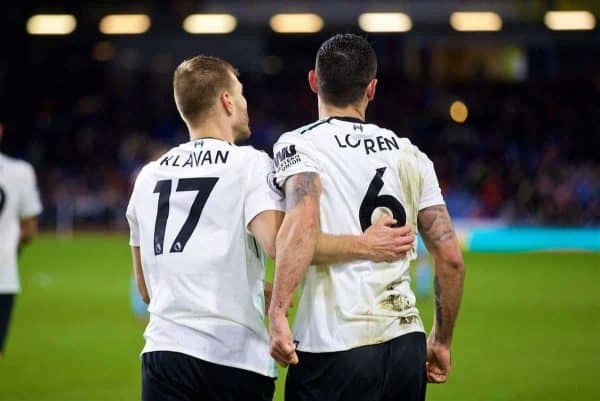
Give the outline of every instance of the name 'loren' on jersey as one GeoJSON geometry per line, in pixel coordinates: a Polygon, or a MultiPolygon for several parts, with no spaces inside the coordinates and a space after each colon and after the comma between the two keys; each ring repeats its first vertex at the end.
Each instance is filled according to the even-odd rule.
{"type": "MultiPolygon", "coordinates": [[[[359,234],[365,230],[383,213],[391,215],[402,225],[409,222],[415,229],[418,211],[427,207],[444,203],[432,162],[407,139],[397,137],[392,131],[351,118],[331,117],[282,135],[274,147],[277,185],[282,186],[287,178],[298,173],[311,172],[319,174],[322,185],[322,194],[320,200],[320,222],[322,231],[331,234],[359,234]]],[[[305,275],[294,327],[294,338],[299,341],[298,350],[310,352],[334,352],[387,341],[409,332],[424,331],[410,283],[409,264],[416,256],[416,243],[405,259],[390,263],[360,261],[324,266],[310,266],[305,275]]]]}

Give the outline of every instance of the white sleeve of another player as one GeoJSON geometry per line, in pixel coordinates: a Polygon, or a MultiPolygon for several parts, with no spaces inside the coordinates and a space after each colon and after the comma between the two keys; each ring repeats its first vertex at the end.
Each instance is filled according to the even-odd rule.
{"type": "Polygon", "coordinates": [[[248,173],[248,180],[244,206],[244,221],[246,228],[254,217],[260,213],[267,210],[284,211],[283,197],[274,184],[274,174],[273,163],[269,156],[265,153],[256,151],[254,158],[254,163],[251,163],[251,168],[248,173]]]}
{"type": "Polygon", "coordinates": [[[433,163],[424,153],[419,152],[418,162],[419,170],[423,179],[423,183],[420,197],[418,211],[428,207],[436,205],[443,205],[445,204],[436,174],[433,163]]]}
{"type": "Polygon", "coordinates": [[[23,170],[22,182],[21,183],[22,192],[21,201],[19,205],[19,217],[24,218],[33,217],[39,215],[42,211],[42,206],[36,180],[35,172],[30,165],[26,164],[23,170]]]}
{"type": "Polygon", "coordinates": [[[127,207],[126,215],[130,229],[130,242],[129,242],[131,246],[140,247],[140,233],[138,221],[136,213],[135,202],[135,196],[136,192],[135,188],[134,188],[127,207]]]}
{"type": "Polygon", "coordinates": [[[300,173],[318,173],[319,169],[318,164],[312,155],[310,147],[311,145],[298,135],[290,134],[284,134],[277,142],[274,146],[273,152],[274,156],[275,171],[275,181],[279,188],[282,188],[287,178],[300,173]]]}

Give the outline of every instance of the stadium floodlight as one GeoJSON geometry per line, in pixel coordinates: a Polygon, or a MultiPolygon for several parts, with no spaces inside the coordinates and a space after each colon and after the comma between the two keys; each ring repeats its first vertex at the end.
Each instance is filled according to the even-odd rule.
{"type": "Polygon", "coordinates": [[[455,12],[450,15],[450,24],[454,30],[459,31],[499,31],[502,27],[502,19],[496,12],[455,12]]]}
{"type": "Polygon", "coordinates": [[[366,32],[408,32],[412,27],[412,20],[407,14],[397,12],[399,13],[364,13],[359,16],[358,22],[361,29],[366,32]]]}
{"type": "Polygon", "coordinates": [[[552,30],[591,30],[595,28],[596,24],[595,16],[590,11],[549,11],[545,13],[544,21],[546,26],[552,30]]]}
{"type": "Polygon", "coordinates": [[[76,19],[73,15],[65,14],[38,14],[29,18],[26,24],[26,29],[29,34],[34,35],[67,35],[71,33],[75,30],[77,23],[76,19]]]}
{"type": "Polygon", "coordinates": [[[151,25],[151,21],[149,16],[144,14],[115,14],[111,15],[107,15],[101,19],[99,26],[100,31],[104,34],[141,34],[147,32],[151,25]]]}
{"type": "Polygon", "coordinates": [[[449,110],[450,116],[452,120],[458,123],[464,123],[468,116],[468,109],[465,103],[459,100],[455,100],[451,105],[449,110]]]}
{"type": "Polygon", "coordinates": [[[324,25],[324,21],[319,15],[311,13],[288,13],[284,14],[277,14],[271,17],[269,23],[272,30],[278,33],[315,33],[320,31],[324,25]]]}
{"type": "Polygon", "coordinates": [[[224,34],[232,32],[237,27],[237,20],[233,15],[227,14],[192,14],[185,18],[183,25],[183,29],[187,32],[193,34],[224,34]]]}

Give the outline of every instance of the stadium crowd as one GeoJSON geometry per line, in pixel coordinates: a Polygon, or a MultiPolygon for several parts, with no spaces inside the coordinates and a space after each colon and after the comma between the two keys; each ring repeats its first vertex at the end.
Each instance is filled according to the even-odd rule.
{"type": "MultiPolygon", "coordinates": [[[[460,85],[444,85],[407,80],[389,72],[380,73],[381,84],[367,115],[368,120],[394,130],[398,135],[408,137],[433,159],[451,214],[456,218],[499,218],[516,225],[600,225],[600,162],[598,158],[600,117],[600,104],[596,101],[600,82],[584,78],[571,80],[559,79],[505,83],[478,81],[460,85]],[[455,98],[464,101],[469,111],[467,121],[462,125],[452,121],[447,110],[455,98]]],[[[20,155],[36,165],[45,205],[41,223],[48,225],[90,224],[96,226],[119,227],[124,224],[124,212],[133,176],[143,163],[168,147],[186,140],[185,128],[178,118],[172,97],[171,78],[168,72],[109,72],[101,85],[85,93],[81,90],[41,97],[34,105],[36,112],[27,144],[20,149],[20,155]]],[[[251,144],[270,153],[272,145],[280,134],[316,117],[315,96],[310,92],[303,76],[297,77],[284,72],[277,75],[242,75],[253,132],[251,144]]]]}

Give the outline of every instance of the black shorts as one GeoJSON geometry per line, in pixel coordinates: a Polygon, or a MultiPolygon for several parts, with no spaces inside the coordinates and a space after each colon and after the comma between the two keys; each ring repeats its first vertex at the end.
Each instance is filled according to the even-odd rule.
{"type": "Polygon", "coordinates": [[[149,401],[258,401],[272,401],[274,390],[274,379],[251,371],[215,364],[177,352],[157,351],[142,354],[142,401],[149,401]]]}
{"type": "Polygon", "coordinates": [[[340,352],[318,353],[298,352],[299,364],[289,367],[286,382],[285,401],[424,401],[426,390],[426,342],[424,333],[410,333],[384,343],[360,347],[340,352]]]}
{"type": "Polygon", "coordinates": [[[4,347],[8,332],[11,314],[14,304],[15,294],[0,294],[0,353],[4,352],[4,347]]]}

